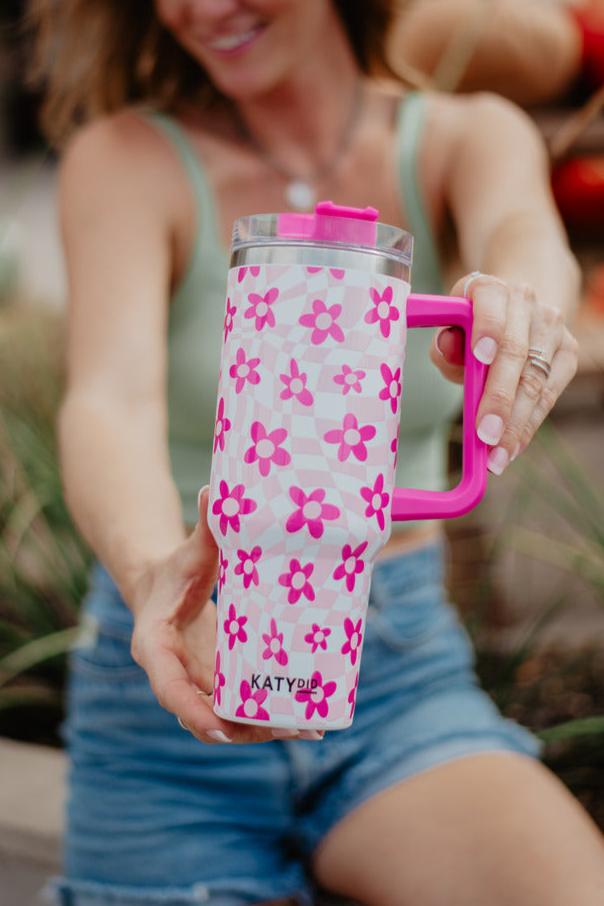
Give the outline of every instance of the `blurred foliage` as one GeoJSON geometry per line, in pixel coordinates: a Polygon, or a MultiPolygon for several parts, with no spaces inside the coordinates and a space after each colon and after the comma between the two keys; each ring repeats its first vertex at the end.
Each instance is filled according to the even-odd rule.
{"type": "Polygon", "coordinates": [[[13,733],[32,725],[53,737],[53,727],[62,711],[61,695],[65,669],[64,653],[72,641],[79,605],[86,586],[89,554],[75,531],[64,502],[57,465],[55,421],[62,385],[63,326],[60,319],[47,312],[15,306],[0,311],[0,733],[13,733]],[[23,707],[29,709],[20,719],[23,707]]]}

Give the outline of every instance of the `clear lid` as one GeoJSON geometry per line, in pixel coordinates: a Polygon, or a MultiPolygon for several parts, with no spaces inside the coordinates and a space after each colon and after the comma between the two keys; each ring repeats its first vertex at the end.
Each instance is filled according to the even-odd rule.
{"type": "Polygon", "coordinates": [[[314,213],[257,214],[238,218],[234,224],[232,238],[232,252],[245,248],[270,245],[303,245],[342,248],[369,252],[390,258],[406,266],[411,267],[414,237],[403,229],[378,222],[378,211],[374,208],[359,209],[335,205],[328,200],[317,204],[314,213]]]}

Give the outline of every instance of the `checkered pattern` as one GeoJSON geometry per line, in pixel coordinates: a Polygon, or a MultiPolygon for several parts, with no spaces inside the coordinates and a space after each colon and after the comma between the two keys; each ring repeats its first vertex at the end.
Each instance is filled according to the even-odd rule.
{"type": "Polygon", "coordinates": [[[404,365],[407,283],[362,271],[271,265],[230,271],[217,405],[214,451],[211,473],[209,523],[226,565],[218,597],[218,647],[220,666],[216,680],[216,712],[230,719],[288,727],[342,728],[351,724],[362,642],[356,631],[360,619],[363,634],[373,560],[391,533],[390,512],[394,478],[393,438],[398,437],[401,387],[390,384],[397,405],[385,398],[384,362],[393,374],[404,365]],[[360,488],[373,489],[380,473],[387,502],[383,507],[383,529],[360,488]],[[320,538],[310,534],[317,511],[328,504],[337,518],[323,518],[320,538]],[[325,440],[326,433],[343,430],[348,452],[339,443],[325,440]],[[367,459],[361,460],[360,432],[371,425],[375,435],[363,441],[367,459]],[[348,385],[358,380],[360,390],[333,379],[349,372],[348,385]],[[312,680],[315,687],[310,697],[297,683],[312,680]],[[345,416],[355,415],[357,426],[345,431],[345,416]],[[302,588],[307,580],[312,588],[312,601],[302,588]],[[317,646],[310,640],[320,627],[317,646]],[[324,490],[322,501],[314,492],[324,490]]]}

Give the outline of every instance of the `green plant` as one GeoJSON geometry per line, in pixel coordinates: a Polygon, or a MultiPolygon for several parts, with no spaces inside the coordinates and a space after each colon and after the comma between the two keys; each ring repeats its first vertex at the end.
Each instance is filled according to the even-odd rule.
{"type": "Polygon", "coordinates": [[[604,789],[601,782],[604,745],[604,658],[600,639],[582,643],[579,648],[559,645],[544,647],[544,632],[563,610],[573,605],[572,593],[565,585],[564,576],[580,578],[600,604],[604,604],[604,490],[596,478],[584,469],[556,428],[549,421],[542,428],[517,469],[518,484],[507,500],[505,513],[489,548],[489,556],[495,558],[508,549],[560,570],[559,593],[542,610],[510,653],[505,654],[478,649],[478,668],[483,684],[504,713],[533,729],[545,744],[544,760],[583,803],[604,830],[604,789]],[[535,525],[552,526],[550,534],[536,530],[535,525]]]}
{"type": "Polygon", "coordinates": [[[85,590],[90,556],[70,520],[63,498],[56,453],[55,420],[62,383],[62,323],[47,313],[22,309],[6,309],[0,318],[0,533],[0,733],[13,730],[16,712],[25,706],[38,708],[51,706],[60,711],[65,653],[74,641],[79,603],[85,590]]]}

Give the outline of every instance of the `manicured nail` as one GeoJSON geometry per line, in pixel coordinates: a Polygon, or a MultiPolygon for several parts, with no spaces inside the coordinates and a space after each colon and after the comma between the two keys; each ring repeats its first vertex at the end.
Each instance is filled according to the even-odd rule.
{"type": "Polygon", "coordinates": [[[206,734],[207,736],[217,742],[224,743],[231,743],[232,739],[226,735],[223,731],[215,729],[216,730],[208,730],[206,734]]]}
{"type": "Polygon", "coordinates": [[[198,509],[200,507],[201,503],[201,499],[204,491],[208,489],[209,489],[209,485],[204,485],[199,491],[197,501],[198,505],[198,509]]]}
{"type": "Polygon", "coordinates": [[[507,466],[509,461],[509,455],[506,449],[502,447],[497,447],[488,454],[487,465],[489,470],[496,475],[501,475],[504,470],[507,466]]]}
{"type": "Polygon", "coordinates": [[[282,738],[290,738],[299,736],[299,730],[295,729],[276,728],[272,730],[272,736],[277,739],[282,738]]]}
{"type": "Polygon", "coordinates": [[[318,741],[324,739],[324,731],[308,730],[303,730],[299,732],[299,738],[302,739],[314,740],[318,741]]]}
{"type": "Polygon", "coordinates": [[[436,339],[436,347],[440,355],[444,357],[444,353],[440,345],[440,340],[442,336],[445,332],[451,329],[446,327],[441,329],[437,332],[436,339]]]}
{"type": "Polygon", "coordinates": [[[477,428],[477,432],[480,439],[485,443],[491,446],[498,444],[503,434],[504,428],[504,424],[501,416],[490,414],[483,417],[477,428]]]}
{"type": "Polygon", "coordinates": [[[498,346],[496,341],[492,337],[485,336],[478,340],[473,351],[474,356],[481,362],[488,365],[494,361],[497,351],[498,346]]]}
{"type": "Polygon", "coordinates": [[[520,443],[517,443],[515,448],[511,456],[510,461],[511,463],[515,460],[518,455],[520,451],[520,443]]]}

